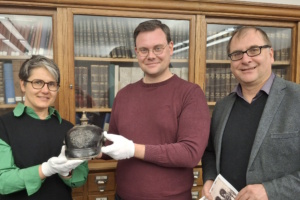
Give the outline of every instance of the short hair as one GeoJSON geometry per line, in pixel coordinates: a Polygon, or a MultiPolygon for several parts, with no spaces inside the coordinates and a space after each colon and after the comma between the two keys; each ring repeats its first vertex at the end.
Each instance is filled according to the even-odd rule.
{"type": "Polygon", "coordinates": [[[48,58],[44,56],[38,55],[33,55],[31,58],[26,60],[22,65],[19,72],[19,78],[24,81],[29,80],[27,79],[31,76],[32,70],[43,67],[44,68],[53,76],[58,84],[59,86],[60,80],[60,72],[58,67],[55,62],[48,58]]]}
{"type": "Polygon", "coordinates": [[[227,45],[227,54],[228,54],[232,53],[230,51],[230,46],[233,38],[236,37],[238,38],[249,30],[254,30],[260,33],[263,38],[263,39],[266,44],[267,45],[272,46],[272,45],[268,36],[262,29],[254,26],[242,26],[238,28],[233,32],[232,36],[229,41],[227,45]]]}
{"type": "Polygon", "coordinates": [[[159,28],[165,33],[168,44],[169,43],[171,42],[171,38],[170,29],[166,24],[164,24],[159,20],[147,20],[149,21],[145,21],[139,24],[134,31],[133,38],[134,36],[134,44],[136,47],[136,39],[139,34],[140,33],[142,32],[153,31],[159,28]]]}

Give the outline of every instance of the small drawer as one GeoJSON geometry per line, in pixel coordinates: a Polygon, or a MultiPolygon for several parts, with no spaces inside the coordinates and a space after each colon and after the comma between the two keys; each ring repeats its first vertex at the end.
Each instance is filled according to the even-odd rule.
{"type": "Polygon", "coordinates": [[[113,200],[115,199],[115,195],[113,194],[107,194],[103,195],[90,195],[88,196],[88,200],[113,200]]]}
{"type": "Polygon", "coordinates": [[[200,186],[196,186],[198,187],[192,187],[192,192],[191,190],[192,196],[192,200],[199,200],[200,199],[202,195],[201,196],[202,192],[202,187],[200,186]]]}
{"type": "Polygon", "coordinates": [[[202,174],[202,168],[194,168],[193,172],[194,176],[194,181],[193,186],[201,186],[203,185],[202,174]]]}
{"type": "Polygon", "coordinates": [[[83,190],[83,186],[80,187],[72,188],[72,193],[81,193],[85,190],[83,190]]]}
{"type": "Polygon", "coordinates": [[[83,200],[83,196],[74,196],[73,195],[72,200],[83,200]]]}
{"type": "Polygon", "coordinates": [[[88,175],[88,191],[90,192],[94,192],[98,191],[99,192],[103,192],[108,191],[115,190],[115,173],[113,172],[104,172],[102,173],[92,173],[88,175]]]}

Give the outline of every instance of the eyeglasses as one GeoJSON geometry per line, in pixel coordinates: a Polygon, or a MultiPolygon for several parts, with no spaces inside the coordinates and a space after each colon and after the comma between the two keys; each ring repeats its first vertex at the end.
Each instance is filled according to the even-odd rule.
{"type": "MultiPolygon", "coordinates": [[[[160,45],[158,45],[153,48],[152,51],[155,55],[159,55],[162,54],[162,53],[168,44],[164,45],[166,46],[160,45]]],[[[150,49],[145,48],[141,47],[143,48],[139,48],[137,51],[137,52],[140,56],[144,57],[148,56],[150,49]]]]}
{"type": "Polygon", "coordinates": [[[59,88],[60,87],[58,83],[53,81],[49,82],[44,82],[43,80],[35,79],[36,80],[29,81],[27,80],[23,82],[27,82],[31,83],[33,88],[36,89],[41,89],[43,88],[46,83],[48,88],[51,91],[57,91],[59,88]]]}
{"type": "Polygon", "coordinates": [[[235,61],[240,60],[244,57],[243,56],[245,52],[249,57],[253,57],[257,56],[261,54],[261,49],[264,48],[271,48],[271,46],[269,45],[265,45],[263,46],[252,47],[248,49],[245,51],[237,51],[230,54],[228,54],[228,58],[229,56],[232,61],[235,61]]]}

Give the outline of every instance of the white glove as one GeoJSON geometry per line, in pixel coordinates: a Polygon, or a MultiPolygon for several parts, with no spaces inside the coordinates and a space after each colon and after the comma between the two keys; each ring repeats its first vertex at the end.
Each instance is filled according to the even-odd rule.
{"type": "Polygon", "coordinates": [[[47,177],[57,173],[63,176],[68,176],[69,172],[76,168],[79,165],[83,162],[85,161],[83,160],[68,160],[65,155],[65,145],[63,145],[61,151],[60,155],[57,157],[53,157],[48,160],[48,161],[43,163],[41,167],[43,174],[47,177]]]}
{"type": "Polygon", "coordinates": [[[102,153],[104,153],[108,155],[114,159],[117,160],[127,159],[132,157],[134,156],[135,148],[133,141],[129,140],[122,136],[114,134],[108,134],[105,130],[104,133],[104,137],[109,140],[113,142],[113,144],[101,148],[102,153]]]}

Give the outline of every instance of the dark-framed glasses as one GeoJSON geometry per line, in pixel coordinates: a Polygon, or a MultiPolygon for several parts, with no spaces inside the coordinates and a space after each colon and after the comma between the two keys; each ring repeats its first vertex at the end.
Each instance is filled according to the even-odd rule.
{"type": "Polygon", "coordinates": [[[47,82],[44,81],[39,79],[35,79],[31,81],[27,80],[23,82],[27,82],[31,83],[32,87],[35,89],[41,89],[43,88],[46,83],[48,88],[51,91],[57,91],[59,88],[60,87],[58,83],[53,81],[47,82]]]}
{"type": "Polygon", "coordinates": [[[264,48],[271,48],[271,46],[269,45],[262,45],[264,46],[260,46],[252,47],[244,51],[236,51],[232,53],[228,54],[228,58],[229,56],[232,61],[233,61],[241,60],[243,57],[245,52],[249,57],[253,57],[257,56],[261,54],[261,49],[264,48]]]}
{"type": "Polygon", "coordinates": [[[144,57],[148,56],[150,50],[152,50],[152,51],[155,55],[159,55],[163,53],[164,49],[166,48],[168,44],[164,45],[166,46],[160,45],[155,46],[153,49],[144,48],[144,47],[137,49],[137,53],[141,56],[144,57]]]}

